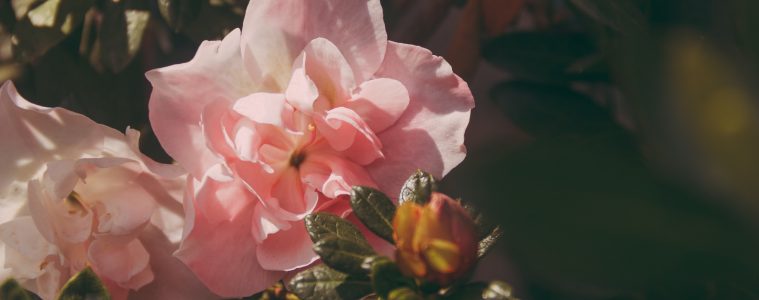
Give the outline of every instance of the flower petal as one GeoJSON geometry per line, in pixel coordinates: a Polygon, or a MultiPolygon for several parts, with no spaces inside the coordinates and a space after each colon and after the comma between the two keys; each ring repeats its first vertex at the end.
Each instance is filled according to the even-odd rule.
{"type": "Polygon", "coordinates": [[[190,300],[213,299],[218,299],[219,297],[212,294],[195,276],[190,269],[179,260],[171,254],[178,247],[172,244],[158,229],[152,226],[148,226],[139,237],[140,242],[144,245],[150,256],[151,269],[155,276],[154,280],[137,291],[133,291],[129,294],[131,299],[186,299],[190,300]]]}
{"type": "Polygon", "coordinates": [[[43,171],[46,162],[53,160],[77,159],[86,156],[100,157],[110,149],[121,151],[125,149],[128,156],[130,151],[123,135],[117,131],[96,123],[84,116],[61,108],[47,108],[30,103],[18,94],[12,82],[6,81],[0,88],[0,141],[0,154],[0,222],[7,221],[16,214],[26,200],[26,182],[43,171]]]}
{"type": "Polygon", "coordinates": [[[425,170],[440,179],[464,159],[466,152],[464,144],[464,135],[474,103],[473,97],[466,83],[454,74],[449,64],[443,59],[434,55],[429,51],[421,47],[391,42],[381,69],[377,72],[376,76],[397,79],[408,89],[410,103],[400,119],[391,127],[378,134],[383,146],[382,151],[385,157],[368,166],[369,171],[374,179],[380,184],[381,190],[395,193],[399,190],[406,178],[417,169],[425,170]]]}
{"type": "MultiPolygon", "coordinates": [[[[234,30],[221,41],[206,41],[201,44],[194,58],[189,62],[149,71],[146,76],[153,86],[149,104],[150,119],[152,127],[162,146],[169,154],[197,178],[202,178],[203,171],[220,161],[208,148],[200,126],[200,118],[206,106],[217,101],[229,103],[256,90],[255,81],[245,70],[241,62],[240,43],[240,30],[234,30]]],[[[219,120],[204,120],[208,122],[214,122],[219,120]]]]}
{"type": "Polygon", "coordinates": [[[364,82],[361,84],[359,93],[350,101],[342,105],[353,110],[369,125],[373,132],[377,133],[381,132],[395,123],[403,114],[409,104],[409,95],[405,86],[397,80],[386,78],[380,78],[364,82]]]}
{"type": "Polygon", "coordinates": [[[97,234],[103,234],[125,235],[137,233],[150,219],[156,207],[155,198],[138,183],[141,176],[150,176],[144,173],[138,173],[124,165],[107,168],[95,169],[89,173],[85,181],[80,181],[74,189],[80,196],[82,201],[93,207],[98,217],[97,234]]]}
{"type": "Polygon", "coordinates": [[[368,164],[383,156],[382,148],[382,144],[375,134],[358,114],[350,109],[345,107],[338,107],[328,111],[323,115],[314,116],[314,122],[318,130],[327,140],[334,150],[341,151],[352,160],[359,164],[364,165],[368,164]]]}
{"type": "Polygon", "coordinates": [[[327,39],[317,38],[308,43],[303,51],[296,59],[294,66],[293,78],[286,92],[288,100],[294,106],[304,112],[309,113],[313,110],[320,112],[339,105],[350,98],[350,93],[356,87],[355,77],[350,66],[337,47],[327,39]],[[318,92],[315,99],[314,91],[318,92]]]}
{"type": "Polygon", "coordinates": [[[220,222],[236,219],[240,214],[245,212],[247,208],[256,202],[255,196],[249,192],[244,184],[236,177],[230,174],[221,166],[217,165],[212,168],[206,175],[197,187],[195,191],[195,203],[198,209],[196,213],[203,214],[207,221],[211,224],[216,224],[220,222]]]}
{"type": "Polygon", "coordinates": [[[149,264],[150,258],[148,252],[138,239],[126,239],[108,237],[96,239],[91,242],[88,253],[88,257],[96,273],[100,276],[105,277],[117,283],[123,287],[133,289],[138,289],[153,280],[153,274],[149,270],[149,264]],[[147,268],[149,274],[143,274],[147,268]]]}
{"type": "MultiPolygon", "coordinates": [[[[269,271],[262,268],[258,261],[256,254],[256,244],[250,233],[250,222],[252,215],[252,206],[232,220],[212,225],[201,215],[195,214],[192,225],[175,256],[182,260],[211,291],[225,298],[238,297],[246,297],[266,289],[282,277],[283,272],[269,271]]],[[[193,199],[186,199],[186,205],[193,205],[193,199]]],[[[195,211],[191,207],[190,212],[195,211]]],[[[187,218],[193,218],[191,214],[187,218]]]]}
{"type": "Polygon", "coordinates": [[[341,195],[349,195],[351,191],[351,187],[357,185],[375,187],[375,183],[363,167],[333,153],[316,152],[308,154],[308,157],[301,167],[300,172],[303,182],[319,191],[329,198],[335,198],[341,195]]]}
{"type": "Polygon", "coordinates": [[[272,82],[277,91],[283,91],[287,85],[290,78],[291,67],[295,59],[310,41],[319,37],[327,39],[337,47],[349,63],[358,81],[362,82],[368,78],[377,70],[385,54],[387,39],[382,13],[382,9],[379,0],[358,1],[352,0],[328,0],[324,1],[294,0],[255,0],[249,2],[243,25],[243,59],[250,72],[264,74],[263,82],[272,82]]]}
{"type": "Polygon", "coordinates": [[[299,221],[292,225],[290,229],[285,231],[281,231],[271,235],[262,242],[256,249],[258,260],[262,267],[269,270],[276,270],[289,271],[309,265],[318,259],[318,255],[312,249],[312,242],[307,232],[303,221],[299,221]]]}
{"type": "Polygon", "coordinates": [[[40,266],[47,256],[56,252],[56,247],[48,242],[40,233],[37,229],[31,217],[30,216],[20,217],[0,225],[0,241],[5,244],[5,252],[6,258],[3,262],[5,266],[10,267],[13,271],[13,275],[19,279],[29,279],[36,278],[43,273],[40,266]]]}
{"type": "Polygon", "coordinates": [[[269,124],[277,126],[283,126],[283,113],[287,110],[291,110],[286,105],[284,95],[271,93],[255,93],[237,100],[234,104],[232,109],[239,114],[257,123],[264,124],[269,124]]]}

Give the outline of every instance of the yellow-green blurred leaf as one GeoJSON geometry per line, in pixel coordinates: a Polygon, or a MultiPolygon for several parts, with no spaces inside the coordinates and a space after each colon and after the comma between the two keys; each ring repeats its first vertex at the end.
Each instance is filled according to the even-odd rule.
{"type": "Polygon", "coordinates": [[[25,17],[18,22],[14,28],[14,43],[15,53],[18,58],[24,61],[33,59],[43,54],[49,49],[61,41],[82,23],[84,15],[89,8],[94,4],[94,0],[48,0],[28,11],[25,17]]]}
{"type": "Polygon", "coordinates": [[[58,297],[58,300],[109,300],[110,296],[106,288],[91,268],[87,267],[71,278],[62,288],[58,297]]]}

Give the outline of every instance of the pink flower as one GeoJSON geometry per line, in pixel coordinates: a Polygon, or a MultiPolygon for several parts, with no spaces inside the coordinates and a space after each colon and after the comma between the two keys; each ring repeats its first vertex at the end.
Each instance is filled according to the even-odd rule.
{"type": "Polygon", "coordinates": [[[268,287],[287,272],[309,265],[317,258],[303,224],[303,218],[314,211],[343,209],[338,214],[346,213],[345,199],[353,185],[372,186],[396,195],[403,181],[416,169],[425,169],[440,179],[465,157],[463,137],[474,103],[470,90],[444,60],[417,46],[388,42],[379,0],[252,0],[248,6],[242,30],[234,30],[221,41],[203,42],[192,61],[147,72],[154,89],[150,101],[150,120],[163,148],[194,177],[185,204],[188,220],[180,250],[176,253],[212,291],[226,297],[247,296],[268,287]]]}
{"type": "Polygon", "coordinates": [[[62,286],[70,277],[90,265],[108,287],[114,299],[125,299],[131,289],[135,295],[184,295],[186,290],[194,290],[196,295],[210,295],[198,281],[193,287],[194,276],[177,260],[165,259],[176,247],[170,240],[179,241],[182,225],[182,210],[180,202],[186,180],[182,170],[174,166],[158,164],[141,155],[137,148],[138,132],[129,129],[125,135],[65,109],[41,107],[28,102],[19,95],[10,81],[0,87],[0,182],[0,261],[5,265],[0,280],[11,275],[44,299],[54,299],[62,286]],[[171,281],[184,280],[182,289],[171,281]]]}

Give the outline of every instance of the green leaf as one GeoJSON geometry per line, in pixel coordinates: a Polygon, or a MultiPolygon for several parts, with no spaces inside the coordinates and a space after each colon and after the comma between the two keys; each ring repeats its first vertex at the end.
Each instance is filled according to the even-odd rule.
{"type": "Polygon", "coordinates": [[[424,298],[416,292],[413,290],[409,288],[403,287],[404,288],[400,288],[392,290],[389,294],[387,298],[389,300],[423,300],[424,298]]]}
{"type": "Polygon", "coordinates": [[[351,193],[350,203],[353,211],[366,227],[383,239],[394,244],[393,235],[393,229],[392,222],[396,208],[392,201],[382,192],[368,187],[354,186],[351,193]]]}
{"type": "Polygon", "coordinates": [[[150,19],[150,11],[145,7],[139,6],[140,0],[123,0],[118,2],[110,1],[105,1],[104,6],[103,21],[102,21],[96,42],[95,47],[91,56],[91,60],[98,69],[100,63],[106,69],[114,73],[120,72],[130,63],[137,53],[140,48],[145,30],[150,19]]]}
{"type": "Polygon", "coordinates": [[[25,17],[18,22],[14,28],[14,36],[16,40],[14,44],[14,53],[21,61],[29,61],[43,54],[52,47],[57,44],[67,36],[82,23],[84,15],[94,4],[95,0],[48,0],[43,3],[28,11],[25,17]]]}
{"type": "Polygon", "coordinates": [[[413,279],[405,277],[395,263],[388,258],[383,256],[374,256],[366,259],[363,264],[363,268],[369,270],[371,280],[374,291],[379,296],[383,298],[388,298],[390,292],[399,288],[409,288],[416,291],[416,285],[413,279]]]}
{"type": "Polygon", "coordinates": [[[573,5],[593,19],[618,31],[623,32],[628,32],[645,28],[647,19],[643,9],[646,7],[641,1],[633,0],[617,0],[613,1],[603,0],[569,0],[573,5]]]}
{"type": "Polygon", "coordinates": [[[313,242],[316,242],[330,236],[336,236],[343,239],[368,243],[361,232],[356,227],[348,221],[335,215],[322,212],[306,215],[305,222],[306,228],[313,242]]]}
{"type": "Polygon", "coordinates": [[[364,240],[354,240],[341,238],[336,235],[328,235],[313,244],[314,250],[320,257],[325,264],[339,271],[351,274],[361,274],[363,271],[361,265],[366,258],[376,254],[369,244],[364,240]]]}
{"type": "Polygon", "coordinates": [[[10,1],[13,11],[17,20],[19,20],[26,16],[30,9],[41,2],[41,0],[13,0],[15,1],[10,1]]]}
{"type": "Polygon", "coordinates": [[[39,299],[37,297],[23,288],[15,279],[9,278],[0,286],[0,299],[7,300],[30,300],[39,299]]]}
{"type": "Polygon", "coordinates": [[[348,221],[331,214],[325,213],[318,213],[309,215],[305,219],[306,228],[314,244],[314,251],[319,254],[325,264],[339,271],[351,274],[357,274],[362,273],[361,264],[365,258],[374,254],[374,251],[369,244],[366,239],[356,227],[348,221]]]}
{"type": "MultiPolygon", "coordinates": [[[[531,31],[529,32],[512,32],[496,38],[486,44],[482,50],[484,58],[492,64],[505,70],[518,79],[523,79],[551,83],[564,83],[571,79],[569,72],[577,61],[592,56],[597,52],[595,46],[589,38],[582,33],[543,31],[531,31]]],[[[573,69],[571,73],[577,73],[573,69]]]]}
{"type": "Polygon", "coordinates": [[[173,30],[177,32],[181,31],[186,26],[196,18],[197,18],[201,8],[202,1],[198,0],[157,0],[158,4],[159,12],[173,30]]]}
{"type": "Polygon", "coordinates": [[[522,81],[510,81],[499,84],[490,92],[493,99],[512,122],[525,131],[537,137],[584,133],[594,133],[612,127],[616,127],[607,109],[601,107],[588,97],[565,87],[522,81]]]}
{"type": "Polygon", "coordinates": [[[350,276],[332,269],[324,265],[319,265],[303,271],[294,276],[290,281],[287,288],[302,299],[333,299],[337,300],[342,299],[349,300],[356,299],[360,299],[368,295],[372,292],[371,284],[368,278],[361,276],[350,276]]]}
{"type": "Polygon", "coordinates": [[[418,169],[414,174],[409,177],[401,189],[398,202],[403,203],[407,201],[411,201],[421,205],[425,204],[429,201],[431,194],[437,190],[437,184],[434,178],[428,173],[418,169]]]}
{"type": "Polygon", "coordinates": [[[63,287],[58,297],[58,300],[88,300],[92,299],[105,300],[109,300],[110,296],[106,288],[89,266],[71,278],[63,287]]]}
{"type": "Polygon", "coordinates": [[[444,297],[444,299],[449,299],[453,300],[462,299],[460,300],[469,299],[508,300],[518,300],[512,294],[512,287],[504,282],[498,281],[493,281],[488,283],[480,282],[471,283],[451,289],[444,297]]]}

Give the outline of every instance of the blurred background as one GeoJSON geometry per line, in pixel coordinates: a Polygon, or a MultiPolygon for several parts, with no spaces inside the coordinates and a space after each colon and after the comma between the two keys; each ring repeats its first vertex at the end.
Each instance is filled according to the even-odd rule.
{"type": "MultiPolygon", "coordinates": [[[[470,84],[477,102],[467,134],[468,158],[442,181],[443,192],[476,203],[503,231],[502,238],[474,275],[484,279],[505,279],[521,299],[759,299],[759,85],[759,0],[382,0],[390,40],[425,46],[448,60],[456,72],[470,84]]],[[[0,81],[13,80],[25,98],[44,106],[61,106],[84,114],[97,121],[122,131],[128,126],[142,131],[141,149],[158,161],[171,162],[155,140],[147,121],[147,103],[150,89],[144,71],[189,60],[202,40],[217,39],[241,24],[247,0],[0,0],[0,81]]]]}

